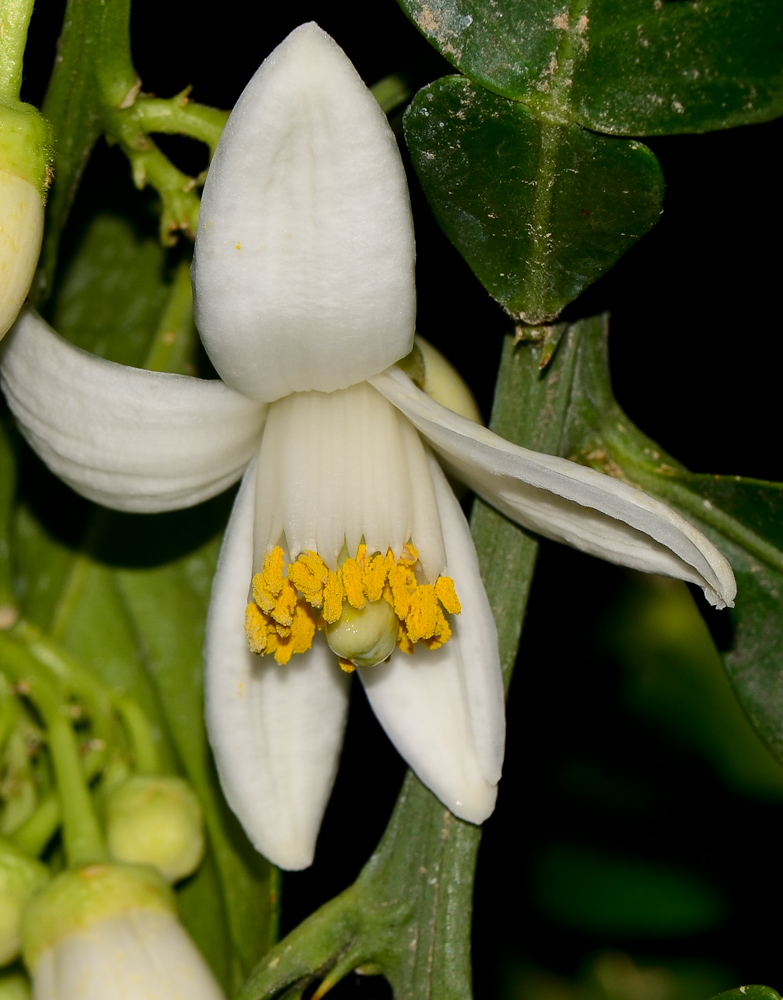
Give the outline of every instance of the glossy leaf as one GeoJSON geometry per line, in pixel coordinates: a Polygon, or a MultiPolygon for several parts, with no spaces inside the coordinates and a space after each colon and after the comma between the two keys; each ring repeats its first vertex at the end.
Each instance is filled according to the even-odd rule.
{"type": "Polygon", "coordinates": [[[780,1000],[780,994],[775,990],[769,987],[758,985],[750,985],[748,986],[742,986],[736,989],[724,992],[713,998],[713,1000],[780,1000]]]}
{"type": "Polygon", "coordinates": [[[706,131],[773,119],[783,112],[783,28],[779,3],[766,0],[710,0],[698,3],[681,0],[585,0],[568,5],[555,0],[400,0],[401,6],[435,47],[467,76],[495,92],[521,101],[561,122],[573,121],[601,132],[630,135],[653,135],[706,131]]]}
{"type": "Polygon", "coordinates": [[[628,480],[677,508],[716,543],[731,563],[738,583],[736,607],[728,612],[732,633],[723,657],[734,691],[759,735],[779,762],[783,763],[783,694],[780,683],[780,639],[783,616],[783,484],[752,480],[734,476],[692,474],[636,428],[618,406],[611,393],[606,352],[607,317],[598,317],[584,322],[566,438],[571,457],[628,480]]]}
{"type": "Polygon", "coordinates": [[[611,266],[657,222],[661,212],[663,178],[655,156],[639,142],[602,137],[572,124],[555,126],[522,104],[497,96],[461,77],[446,77],[419,92],[405,117],[405,135],[418,176],[440,225],[471,266],[488,291],[513,314],[532,324],[548,321],[611,266]]]}

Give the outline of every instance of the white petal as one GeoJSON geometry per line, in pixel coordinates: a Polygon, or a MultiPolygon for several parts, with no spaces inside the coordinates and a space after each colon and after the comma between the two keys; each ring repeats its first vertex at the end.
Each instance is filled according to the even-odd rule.
{"type": "Polygon", "coordinates": [[[248,396],[268,402],[294,391],[313,389],[328,391],[358,382],[394,363],[412,349],[415,310],[413,230],[405,176],[394,137],[382,112],[340,47],[313,22],[297,28],[267,58],[248,85],[230,117],[212,162],[202,200],[193,270],[197,325],[209,356],[224,380],[248,396]]]}
{"type": "Polygon", "coordinates": [[[32,309],[25,309],[0,348],[0,380],[10,407],[29,443],[59,477],[89,499],[123,511],[156,512],[190,506],[218,494],[238,479],[257,448],[267,407],[239,395],[221,382],[143,370],[113,363],[85,352],[61,338],[32,309]]]}
{"type": "Polygon", "coordinates": [[[369,551],[386,553],[389,547],[398,558],[404,545],[412,538],[428,580],[442,574],[445,558],[439,518],[425,451],[419,435],[409,421],[367,382],[330,393],[313,392],[294,394],[272,404],[263,437],[258,467],[258,493],[254,565],[260,570],[264,552],[281,541],[292,557],[306,550],[315,550],[334,571],[343,543],[353,556],[363,536],[369,551]]]}
{"type": "Polygon", "coordinates": [[[408,416],[459,479],[516,522],[539,533],[612,562],[685,580],[701,586],[708,601],[718,607],[731,606],[737,590],[732,570],[717,548],[699,531],[669,507],[628,484],[561,458],[542,454],[513,445],[488,430],[449,411],[418,390],[400,370],[393,367],[370,382],[408,416]]]}
{"type": "Polygon", "coordinates": [[[443,526],[448,572],[452,577],[463,609],[461,614],[450,618],[454,636],[436,651],[420,649],[410,656],[396,651],[389,662],[358,671],[374,711],[399,751],[421,780],[456,816],[480,824],[493,812],[503,757],[505,720],[497,636],[492,614],[480,577],[476,553],[465,518],[439,467],[432,459],[432,472],[443,526]]]}
{"type": "Polygon", "coordinates": [[[244,477],[225,536],[213,585],[205,645],[207,727],[225,797],[254,845],[274,863],[285,869],[300,869],[312,864],[316,838],[336,773],[348,705],[348,680],[319,634],[310,652],[295,657],[283,667],[271,657],[258,657],[249,650],[243,623],[252,570],[254,509],[256,476],[254,462],[244,477]]]}
{"type": "Polygon", "coordinates": [[[86,928],[76,928],[43,951],[33,971],[33,993],[35,1000],[173,1000],[224,1000],[224,995],[207,964],[174,915],[141,908],[96,921],[86,928]]]}

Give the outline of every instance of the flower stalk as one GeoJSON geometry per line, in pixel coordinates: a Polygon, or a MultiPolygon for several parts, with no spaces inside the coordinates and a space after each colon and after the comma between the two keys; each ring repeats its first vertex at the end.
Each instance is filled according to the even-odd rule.
{"type": "Polygon", "coordinates": [[[56,775],[65,849],[69,865],[75,867],[106,861],[106,851],[85,778],[76,738],[70,721],[68,705],[62,695],[62,688],[55,683],[46,669],[28,650],[5,633],[0,633],[0,667],[36,706],[46,726],[48,743],[56,775]]]}

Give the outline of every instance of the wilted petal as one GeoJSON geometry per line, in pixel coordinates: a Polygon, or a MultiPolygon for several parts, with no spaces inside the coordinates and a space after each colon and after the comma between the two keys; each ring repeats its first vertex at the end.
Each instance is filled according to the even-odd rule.
{"type": "Polygon", "coordinates": [[[449,619],[454,633],[448,643],[434,651],[418,650],[410,656],[396,651],[389,662],[357,671],[374,711],[402,756],[421,779],[456,816],[480,824],[493,812],[503,757],[505,725],[502,683],[494,621],[480,577],[476,553],[466,520],[438,465],[432,459],[432,472],[446,545],[447,571],[453,579],[463,612],[449,619]]]}
{"type": "Polygon", "coordinates": [[[316,838],[336,773],[348,705],[348,678],[339,669],[334,656],[318,635],[312,649],[281,666],[271,657],[258,657],[249,650],[243,619],[253,568],[253,533],[256,478],[254,462],[245,474],[225,536],[213,585],[205,650],[207,727],[225,797],[257,849],[283,869],[300,869],[312,864],[316,838]]]}
{"type": "Polygon", "coordinates": [[[604,559],[644,571],[672,576],[701,586],[708,601],[720,608],[732,604],[737,589],[730,565],[706,537],[672,509],[630,485],[567,460],[521,448],[437,404],[418,389],[399,369],[392,368],[369,381],[411,419],[456,476],[508,517],[534,531],[604,559]]]}
{"type": "Polygon", "coordinates": [[[269,402],[294,391],[317,389],[328,392],[363,380],[405,356],[412,347],[415,308],[413,228],[405,176],[394,137],[382,112],[340,47],[313,22],[295,29],[264,62],[240,98],[228,122],[211,165],[202,200],[193,271],[197,325],[210,358],[224,380],[248,396],[269,402]]]}
{"type": "Polygon", "coordinates": [[[123,511],[154,512],[188,507],[220,492],[237,480],[258,447],[267,407],[238,394],[220,382],[142,370],[110,362],[81,350],[60,337],[32,310],[25,308],[0,349],[0,381],[9,404],[25,437],[54,473],[87,498],[123,511]]]}

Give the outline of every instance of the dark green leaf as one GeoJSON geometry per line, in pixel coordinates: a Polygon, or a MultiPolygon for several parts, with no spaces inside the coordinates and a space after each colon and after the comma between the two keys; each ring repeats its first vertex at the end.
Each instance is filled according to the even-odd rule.
{"type": "Polygon", "coordinates": [[[121,364],[143,367],[168,291],[163,282],[164,252],[154,239],[139,239],[131,222],[116,216],[104,215],[94,218],[85,232],[77,252],[70,263],[59,286],[51,323],[60,334],[85,350],[121,364]]]}
{"type": "Polygon", "coordinates": [[[569,456],[634,483],[677,508],[716,543],[732,565],[738,584],[736,607],[729,612],[733,633],[724,661],[733,688],[752,723],[777,760],[783,763],[783,691],[780,684],[781,655],[780,646],[783,610],[783,485],[734,477],[691,474],[634,426],[612,398],[606,351],[606,317],[585,320],[567,432],[569,456]]]}
{"type": "Polygon", "coordinates": [[[492,91],[522,101],[561,122],[573,121],[598,131],[629,135],[650,135],[706,131],[773,119],[783,112],[783,13],[777,0],[577,0],[569,5],[555,0],[399,0],[403,8],[427,38],[460,70],[492,91]]]}
{"type": "Polygon", "coordinates": [[[574,125],[553,125],[518,102],[494,95],[461,77],[446,77],[419,92],[405,117],[405,135],[418,176],[440,225],[493,297],[527,323],[548,322],[613,264],[658,221],[661,211],[663,176],[652,152],[638,142],[602,137],[574,125]]]}
{"type": "Polygon", "coordinates": [[[749,985],[740,987],[734,990],[724,992],[713,998],[713,1000],[780,1000],[780,994],[772,988],[759,985],[749,985]]]}

